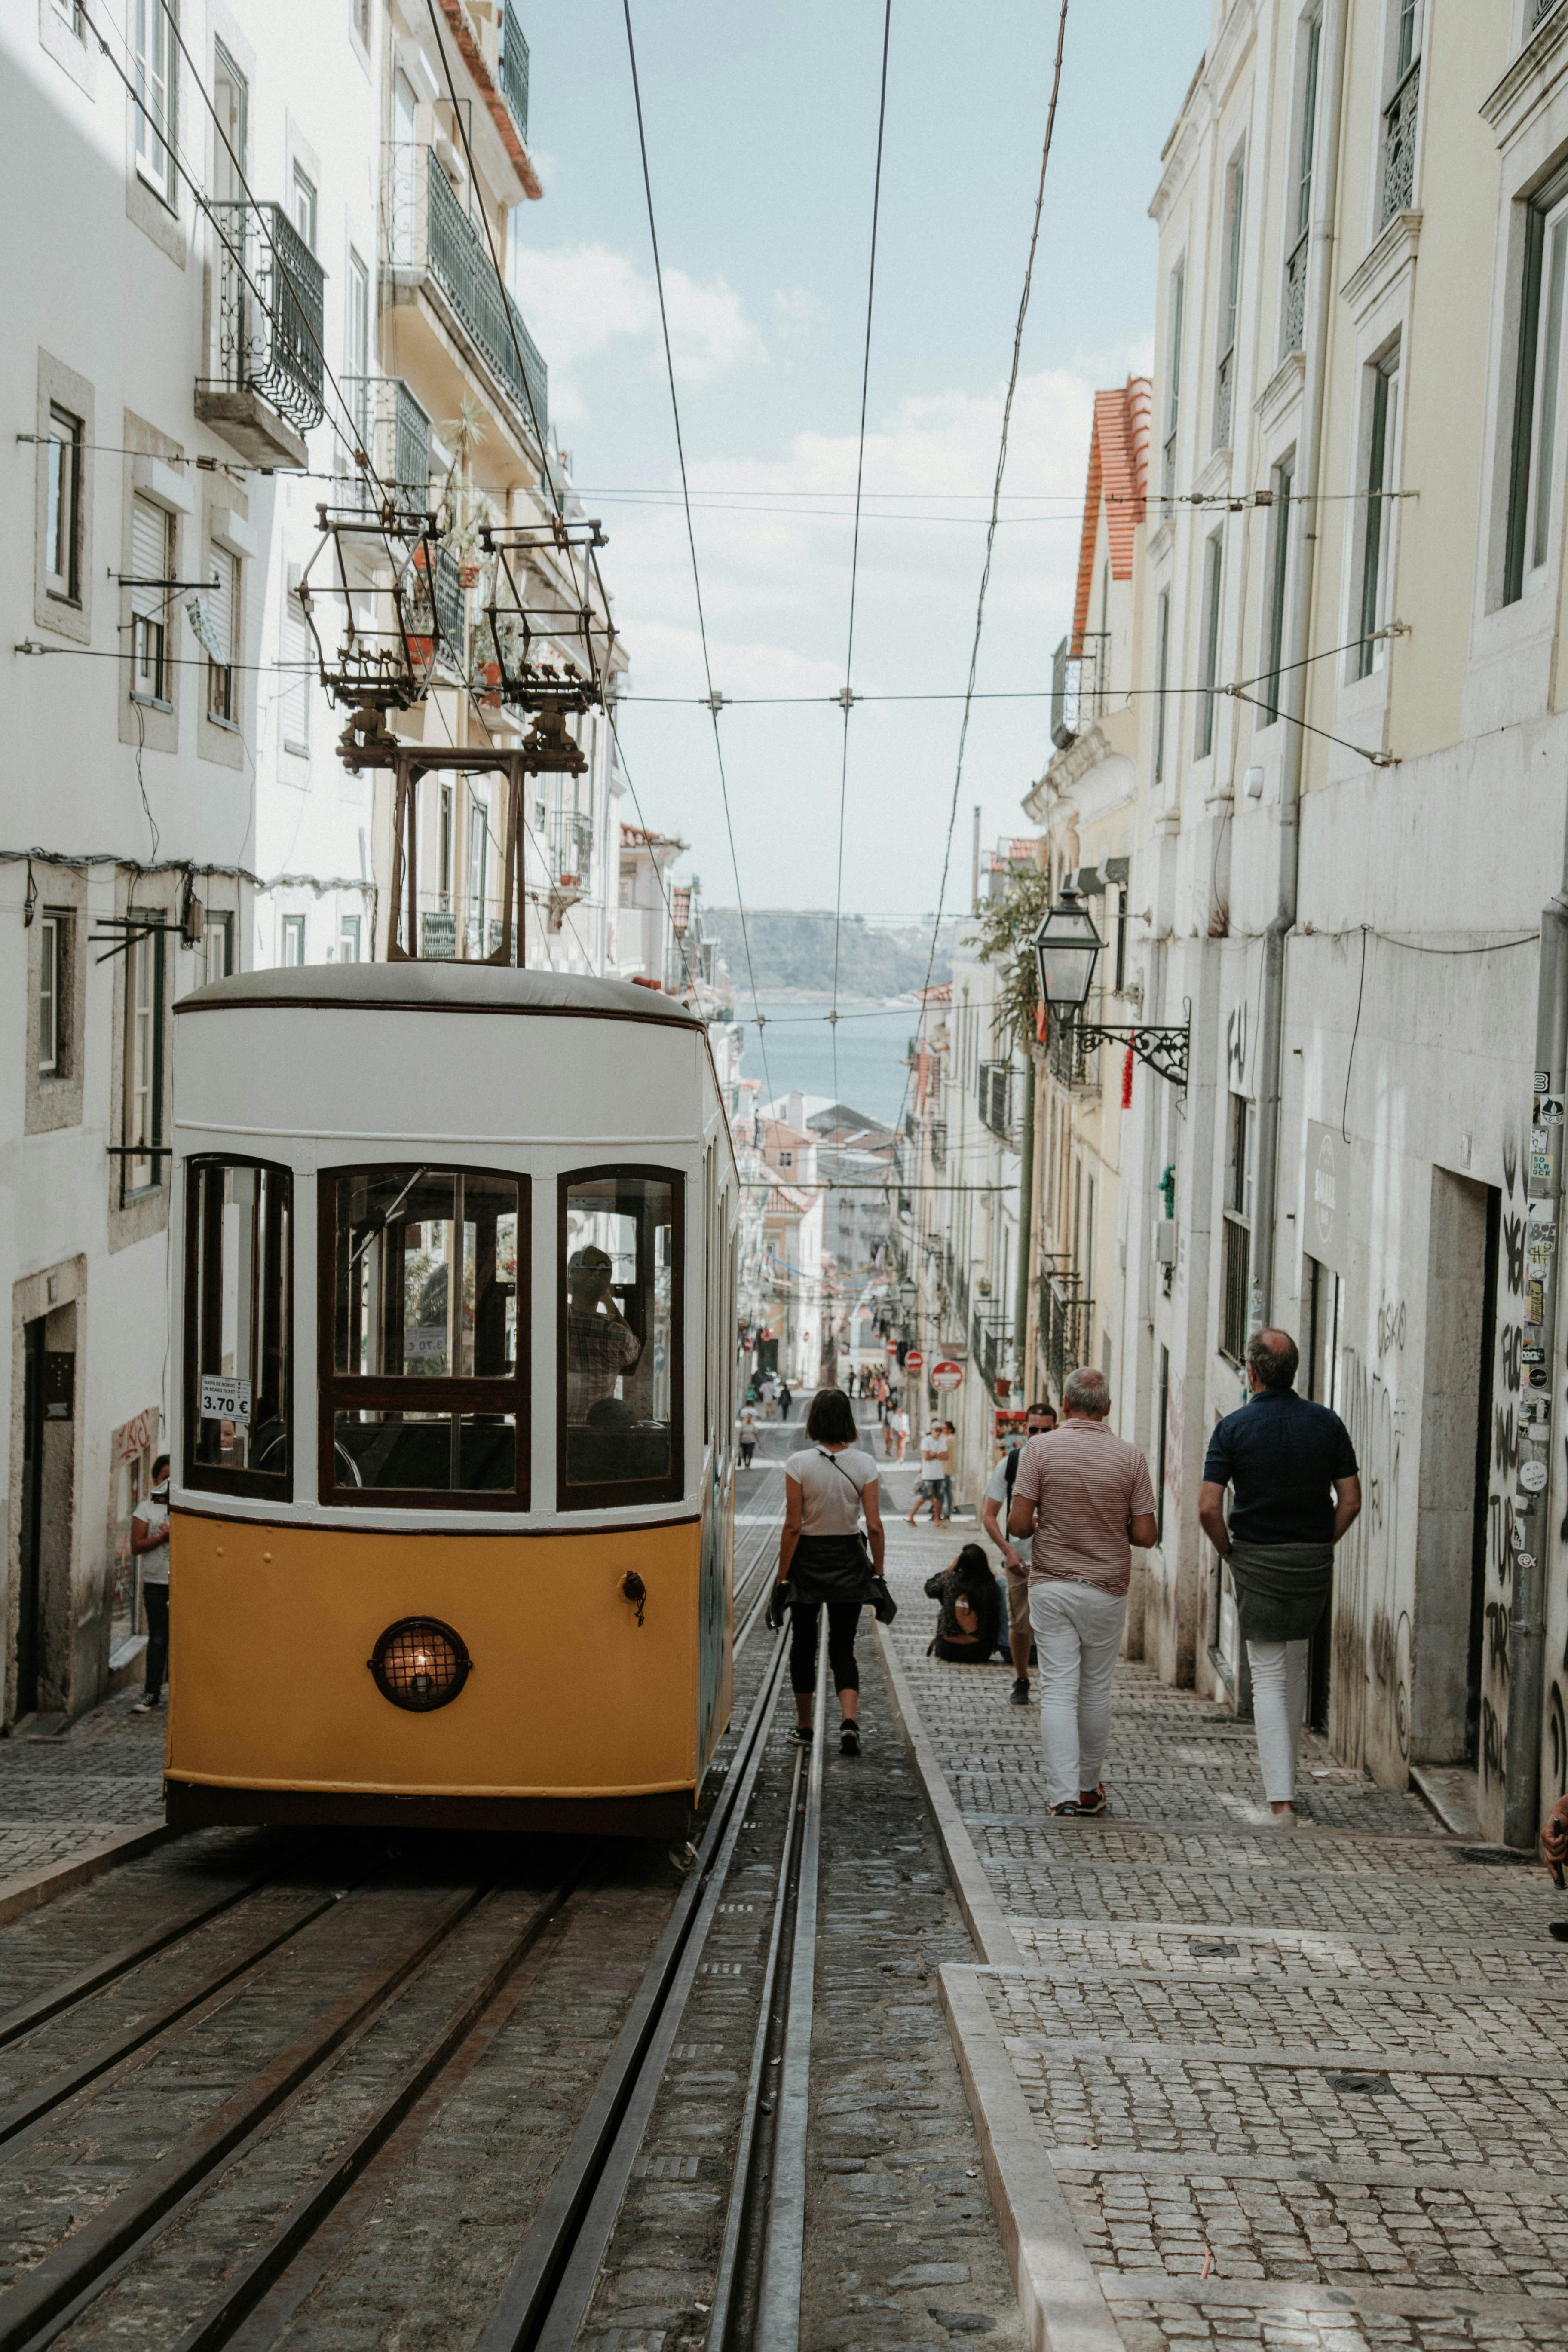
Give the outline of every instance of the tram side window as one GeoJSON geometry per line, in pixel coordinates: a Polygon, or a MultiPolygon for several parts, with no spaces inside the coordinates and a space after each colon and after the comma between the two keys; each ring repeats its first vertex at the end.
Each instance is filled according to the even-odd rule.
{"type": "Polygon", "coordinates": [[[563,1389],[565,1402],[562,1452],[561,1501],[565,1507],[672,1498],[681,1492],[679,1177],[613,1169],[563,1179],[560,1282],[563,1389]]]}
{"type": "Polygon", "coordinates": [[[290,1468],[289,1374],[289,1370],[291,1180],[287,1170],[252,1163],[196,1160],[188,1168],[185,1308],[185,1482],[197,1487],[286,1493],[290,1468]]]}
{"type": "Polygon", "coordinates": [[[322,1181],[332,1256],[331,1360],[322,1367],[323,1493],[342,1503],[371,1488],[383,1497],[447,1496],[454,1506],[522,1507],[527,1471],[519,1355],[519,1258],[521,1197],[519,1179],[504,1175],[421,1166],[342,1171],[322,1181]]]}

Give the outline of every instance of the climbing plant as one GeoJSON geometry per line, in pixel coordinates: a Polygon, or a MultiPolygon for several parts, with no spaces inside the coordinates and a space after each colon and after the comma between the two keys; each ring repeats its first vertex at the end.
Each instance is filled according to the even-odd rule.
{"type": "Polygon", "coordinates": [[[970,935],[980,942],[980,961],[1001,965],[996,999],[996,1016],[999,1038],[1030,1046],[1035,1042],[1038,1003],[1038,971],[1032,940],[1051,903],[1048,876],[1036,867],[1015,867],[1004,892],[980,904],[970,935]]]}

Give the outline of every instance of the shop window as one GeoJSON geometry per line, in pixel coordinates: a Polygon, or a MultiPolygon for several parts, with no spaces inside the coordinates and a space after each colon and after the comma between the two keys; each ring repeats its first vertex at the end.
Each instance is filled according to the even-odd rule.
{"type": "Polygon", "coordinates": [[[342,1171],[322,1176],[321,1207],[321,1446],[322,1501],[344,1505],[362,1499],[511,1510],[528,1507],[526,1342],[527,1186],[512,1174],[406,1165],[342,1171]]]}
{"type": "Polygon", "coordinates": [[[682,1178],[670,1171],[598,1168],[561,1181],[559,1255],[560,1505],[566,1509],[679,1499],[683,1488],[681,1302],[682,1267],[682,1178]]]}
{"type": "Polygon", "coordinates": [[[288,1497],[290,1470],[291,1181],[289,1171],[261,1163],[200,1160],[187,1163],[184,1337],[184,1483],[195,1487],[288,1497]]]}

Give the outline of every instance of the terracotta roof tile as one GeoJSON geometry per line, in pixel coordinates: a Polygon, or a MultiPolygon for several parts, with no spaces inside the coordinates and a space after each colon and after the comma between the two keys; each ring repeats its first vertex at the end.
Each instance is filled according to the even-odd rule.
{"type": "Polygon", "coordinates": [[[1149,378],[1131,377],[1123,387],[1096,393],[1073,621],[1073,646],[1077,652],[1088,625],[1093,583],[1094,553],[1102,503],[1113,579],[1131,579],[1135,531],[1145,512],[1152,390],[1149,378]]]}

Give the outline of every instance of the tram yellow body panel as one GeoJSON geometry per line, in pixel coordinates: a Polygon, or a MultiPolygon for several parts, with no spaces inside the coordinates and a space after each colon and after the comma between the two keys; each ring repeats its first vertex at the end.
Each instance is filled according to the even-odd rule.
{"type": "MultiPolygon", "coordinates": [[[[468,1797],[598,1798],[694,1789],[708,1760],[698,1756],[700,1525],[696,1519],[629,1530],[586,1529],[536,1535],[412,1532],[231,1519],[177,1510],[172,1516],[171,1693],[166,1770],[171,1780],[207,1787],[468,1797]],[[459,1633],[474,1664],[455,1702],[421,1715],[387,1706],[367,1664],[382,1631],[406,1615],[440,1618],[459,1633]],[[628,1569],[647,1586],[642,1622],[621,1589],[628,1569]]],[[[731,1713],[729,1641],[725,1639],[723,1686],[712,1713],[711,1745],[731,1713]]]]}

